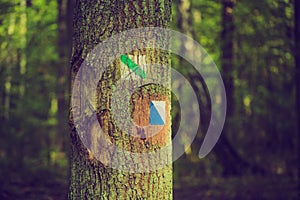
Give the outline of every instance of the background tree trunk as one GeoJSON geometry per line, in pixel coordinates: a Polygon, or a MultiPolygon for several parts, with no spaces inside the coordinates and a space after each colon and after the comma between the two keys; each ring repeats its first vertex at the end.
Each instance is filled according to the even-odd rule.
{"type": "Polygon", "coordinates": [[[294,2],[294,10],[295,30],[295,56],[296,72],[295,76],[296,84],[296,105],[297,115],[298,135],[297,133],[298,139],[298,186],[298,196],[300,199],[300,111],[299,113],[300,109],[300,2],[296,0],[294,2]]]}
{"type": "Polygon", "coordinates": [[[73,3],[74,0],[57,0],[58,12],[58,16],[57,20],[58,30],[57,49],[59,58],[58,63],[59,67],[57,67],[57,86],[56,90],[57,90],[56,94],[57,104],[58,109],[57,110],[57,121],[58,119],[57,130],[56,132],[59,136],[55,138],[60,138],[60,141],[56,140],[55,144],[59,145],[62,150],[66,151],[68,150],[67,145],[68,138],[64,135],[60,134],[67,131],[65,124],[67,124],[67,106],[68,108],[67,95],[68,85],[67,83],[69,75],[68,64],[69,66],[69,61],[71,54],[72,40],[71,35],[72,35],[71,31],[72,27],[69,25],[72,25],[73,3]]]}
{"type": "Polygon", "coordinates": [[[227,136],[228,133],[230,133],[232,124],[231,122],[233,118],[234,110],[234,86],[233,79],[234,61],[233,63],[234,55],[233,43],[234,41],[234,19],[233,12],[235,1],[233,0],[222,0],[222,21],[221,44],[221,57],[222,67],[221,67],[224,84],[226,92],[227,104],[227,108],[226,121],[224,127],[223,132],[216,148],[216,154],[223,167],[224,175],[232,174],[236,174],[238,170],[236,167],[236,160],[241,160],[229,143],[227,136]]]}
{"type": "MultiPolygon", "coordinates": [[[[91,154],[82,144],[76,132],[71,113],[70,118],[71,130],[71,171],[69,195],[69,199],[172,199],[172,166],[154,172],[144,173],[129,173],[109,168],[105,166],[97,160],[91,154]]],[[[109,1],[103,1],[93,0],[86,2],[82,0],[78,0],[75,5],[74,26],[73,51],[72,62],[72,83],[80,66],[84,60],[86,56],[96,45],[117,33],[133,28],[151,26],[166,27],[170,21],[171,9],[171,0],[166,0],[128,1],[125,2],[117,0],[109,1]]],[[[119,78],[120,62],[115,62],[107,69],[99,83],[99,93],[100,99],[98,109],[99,114],[98,118],[106,135],[112,139],[117,144],[121,144],[122,148],[131,148],[138,152],[151,149],[171,140],[170,123],[167,123],[167,129],[161,133],[165,140],[152,138],[152,140],[142,140],[133,138],[121,132],[114,127],[111,117],[110,109],[111,93],[110,89],[119,78]]],[[[134,121],[144,123],[148,120],[138,115],[140,107],[141,108],[150,106],[148,100],[160,98],[158,99],[166,100],[170,110],[170,97],[169,92],[154,85],[142,87],[139,91],[136,91],[132,101],[133,110],[132,114],[134,121]],[[146,101],[140,101],[140,99],[146,99],[146,101]],[[141,103],[133,103],[136,101],[141,103]]],[[[132,58],[138,60],[139,57],[145,55],[149,63],[160,60],[159,63],[168,66],[170,65],[167,53],[144,50],[138,50],[130,53],[132,58]]]]}
{"type": "Polygon", "coordinates": [[[228,135],[233,131],[234,123],[234,107],[235,103],[234,94],[234,76],[233,78],[234,70],[234,33],[235,29],[233,12],[235,4],[235,0],[222,0],[222,21],[221,44],[221,51],[222,55],[221,58],[222,65],[221,69],[222,71],[222,75],[226,92],[227,104],[227,109],[226,120],[223,131],[217,144],[215,148],[215,152],[218,159],[222,165],[223,169],[223,175],[227,176],[230,175],[237,175],[242,173],[246,170],[251,170],[257,172],[263,173],[263,169],[249,163],[241,157],[236,149],[231,144],[228,135]]]}

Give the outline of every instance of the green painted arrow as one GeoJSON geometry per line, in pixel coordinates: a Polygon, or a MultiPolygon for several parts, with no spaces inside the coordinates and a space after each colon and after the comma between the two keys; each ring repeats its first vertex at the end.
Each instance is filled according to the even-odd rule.
{"type": "Polygon", "coordinates": [[[143,79],[146,78],[146,74],[145,71],[129,58],[127,55],[124,54],[120,56],[122,57],[120,58],[123,63],[128,66],[128,68],[134,72],[135,72],[135,74],[143,79]]]}

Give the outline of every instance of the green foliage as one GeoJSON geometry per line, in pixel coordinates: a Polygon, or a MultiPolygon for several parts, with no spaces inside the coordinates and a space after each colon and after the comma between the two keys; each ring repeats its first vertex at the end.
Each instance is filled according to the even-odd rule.
{"type": "MultiPolygon", "coordinates": [[[[241,0],[236,2],[233,12],[235,29],[234,34],[234,69],[232,73],[234,84],[234,111],[233,118],[227,120],[233,126],[227,136],[234,150],[245,160],[264,169],[269,173],[282,175],[291,174],[295,176],[297,171],[296,145],[296,114],[300,111],[295,110],[295,91],[293,47],[294,43],[293,28],[293,5],[291,1],[287,0],[271,1],[258,1],[241,0]]],[[[221,32],[221,1],[190,1],[192,6],[190,13],[193,17],[191,31],[195,40],[201,44],[214,59],[215,63],[221,68],[220,36],[221,32]]],[[[200,161],[196,159],[192,151],[191,155],[187,153],[184,159],[186,163],[177,161],[174,169],[182,170],[189,169],[183,176],[189,176],[194,179],[196,171],[200,169],[205,175],[220,174],[225,166],[214,157],[216,153],[211,156],[200,161]],[[197,163],[198,168],[188,166],[197,163]],[[212,171],[206,170],[208,166],[212,171]]],[[[177,69],[188,77],[195,73],[188,64],[174,57],[172,64],[177,69]]],[[[181,14],[177,7],[181,1],[175,1],[173,12],[173,26],[177,27],[181,14]]],[[[201,137],[192,144],[196,155],[202,142],[201,137]]],[[[202,112],[208,112],[207,108],[203,107],[202,112]]],[[[205,91],[200,97],[206,96],[205,91]]],[[[179,175],[176,180],[181,180],[179,175]]],[[[238,164],[233,162],[232,166],[238,164]]],[[[186,29],[179,29],[180,32],[186,29]]]]}
{"type": "MultiPolygon", "coordinates": [[[[292,151],[295,147],[295,128],[294,91],[294,82],[293,78],[294,70],[293,47],[293,20],[292,15],[293,5],[288,1],[255,1],[255,3],[244,1],[240,1],[235,8],[236,37],[235,62],[235,77],[236,89],[235,98],[239,103],[236,104],[236,119],[238,129],[242,135],[247,135],[255,133],[255,137],[244,141],[242,146],[248,145],[252,146],[256,153],[245,151],[246,155],[251,156],[253,162],[264,159],[265,163],[260,164],[265,165],[269,162],[276,165],[276,157],[281,157],[292,151]],[[263,151],[270,154],[268,157],[261,153],[263,151]],[[246,13],[252,13],[250,18],[246,13]],[[240,121],[241,116],[244,120],[240,121]]],[[[286,164],[294,159],[292,155],[285,157],[286,164]]],[[[235,133],[230,137],[235,138],[235,133]]]]}
{"type": "MultiPolygon", "coordinates": [[[[1,0],[0,5],[0,137],[0,179],[7,181],[20,181],[29,175],[33,175],[26,182],[42,182],[48,178],[66,175],[67,165],[66,142],[60,129],[58,98],[59,82],[61,63],[69,64],[64,60],[60,60],[58,49],[67,47],[58,45],[58,8],[57,1],[41,0],[1,0]]],[[[233,125],[232,130],[227,136],[234,149],[243,159],[264,169],[272,175],[284,175],[288,180],[290,175],[295,176],[297,171],[296,162],[296,114],[300,111],[295,110],[295,93],[294,64],[293,5],[290,0],[238,0],[233,10],[235,28],[234,33],[234,70],[232,74],[234,81],[234,111],[233,118],[229,119],[233,125]]],[[[201,101],[201,130],[190,150],[180,160],[175,163],[175,186],[180,188],[190,183],[194,186],[203,183],[202,191],[208,191],[203,197],[220,197],[225,194],[230,197],[243,199],[243,195],[238,192],[247,192],[236,184],[236,180],[227,182],[221,179],[214,178],[210,184],[204,177],[220,176],[224,167],[217,159],[215,153],[211,153],[206,159],[199,160],[197,155],[209,117],[209,99],[200,78],[194,79],[200,75],[187,63],[174,56],[171,64],[198,87],[197,96],[201,101]],[[214,185],[219,189],[211,189],[214,185]]],[[[189,27],[181,28],[177,26],[183,15],[178,7],[181,1],[173,1],[173,28],[179,31],[187,33],[203,46],[221,70],[221,11],[222,5],[220,0],[204,1],[190,1],[189,20],[189,27]]],[[[175,133],[178,128],[180,117],[179,104],[175,96],[173,96],[172,116],[174,123],[173,129],[175,133]]],[[[249,186],[256,188],[253,180],[249,177],[241,180],[241,185],[249,186]]],[[[279,191],[283,183],[289,184],[294,181],[280,182],[276,187],[279,191]]],[[[62,112],[69,112],[66,106],[62,112]]],[[[266,199],[271,194],[265,193],[266,199]]],[[[12,194],[19,190],[14,188],[12,194]]],[[[265,183],[272,185],[272,181],[265,183]]],[[[182,101],[189,102],[188,98],[182,101]]],[[[69,96],[67,91],[64,96],[69,96]]]]}
{"type": "Polygon", "coordinates": [[[1,115],[0,113],[1,125],[1,135],[5,140],[1,140],[0,155],[1,160],[11,167],[17,169],[21,167],[29,167],[33,164],[36,165],[47,166],[51,163],[50,154],[51,149],[55,148],[61,149],[61,139],[55,131],[57,124],[56,116],[58,111],[53,104],[57,98],[55,94],[57,79],[58,56],[57,49],[57,14],[58,14],[56,1],[49,1],[45,0],[35,1],[30,1],[20,0],[18,1],[1,1],[0,6],[0,19],[1,23],[0,30],[0,74],[1,78],[0,90],[1,94],[0,101],[1,115]]]}

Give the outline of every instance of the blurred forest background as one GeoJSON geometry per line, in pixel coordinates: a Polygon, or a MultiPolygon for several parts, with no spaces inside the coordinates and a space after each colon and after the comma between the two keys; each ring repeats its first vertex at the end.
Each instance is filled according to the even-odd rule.
{"type": "MultiPolygon", "coordinates": [[[[189,64],[180,58],[174,56],[172,66],[187,77],[198,94],[201,112],[201,127],[198,135],[191,147],[174,165],[174,199],[297,199],[299,158],[298,133],[296,87],[295,43],[294,18],[295,2],[288,0],[174,0],[172,28],[188,35],[200,43],[207,51],[220,69],[226,86],[228,102],[228,113],[225,128],[218,143],[210,154],[203,159],[199,159],[198,154],[210,116],[210,103],[204,81],[189,64]]],[[[69,132],[68,123],[69,101],[69,78],[72,32],[72,0],[0,0],[0,124],[0,199],[65,199],[68,185],[68,166],[69,132]]],[[[172,112],[174,122],[180,118],[175,100],[172,112]]],[[[174,123],[174,132],[179,127],[174,123]]]]}

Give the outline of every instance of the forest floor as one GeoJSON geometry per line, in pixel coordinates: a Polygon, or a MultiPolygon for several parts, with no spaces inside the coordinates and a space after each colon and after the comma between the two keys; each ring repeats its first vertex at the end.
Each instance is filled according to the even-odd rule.
{"type": "Polygon", "coordinates": [[[297,182],[291,178],[284,176],[245,176],[243,177],[229,177],[225,178],[223,177],[205,178],[197,181],[185,180],[178,184],[177,185],[175,181],[174,192],[174,199],[177,200],[220,200],[274,200],[293,200],[299,199],[297,196],[297,182]]]}
{"type": "MultiPolygon", "coordinates": [[[[296,181],[285,176],[247,176],[243,177],[230,177],[226,178],[222,177],[195,178],[193,181],[191,178],[181,178],[181,180],[174,183],[174,199],[177,200],[207,200],[205,199],[212,200],[216,199],[229,200],[235,199],[240,200],[267,200],[282,199],[286,200],[293,199],[297,199],[297,186],[296,181]]],[[[2,182],[0,186],[0,200],[7,200],[62,200],[67,199],[67,188],[68,182],[65,174],[62,176],[44,173],[38,177],[31,176],[31,181],[22,180],[18,180],[6,182],[2,182]]]]}

